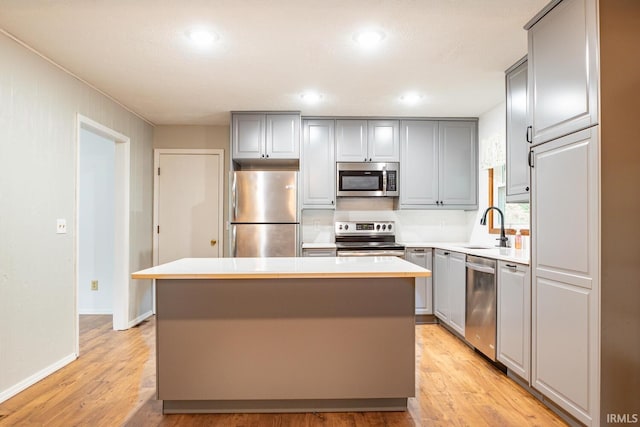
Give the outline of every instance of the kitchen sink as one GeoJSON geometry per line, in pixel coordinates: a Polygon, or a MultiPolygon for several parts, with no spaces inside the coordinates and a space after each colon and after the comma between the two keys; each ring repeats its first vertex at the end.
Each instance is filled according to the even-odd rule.
{"type": "Polygon", "coordinates": [[[466,245],[461,247],[468,249],[494,249],[495,247],[483,245],[466,245]]]}

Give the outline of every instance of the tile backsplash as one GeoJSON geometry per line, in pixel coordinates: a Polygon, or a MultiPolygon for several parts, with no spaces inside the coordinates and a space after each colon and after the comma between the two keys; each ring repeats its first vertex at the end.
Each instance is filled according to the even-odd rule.
{"type": "Polygon", "coordinates": [[[334,221],[364,221],[368,220],[377,221],[396,221],[396,240],[403,243],[422,242],[465,242],[469,240],[470,230],[468,216],[465,211],[449,210],[392,210],[388,209],[380,210],[302,210],[302,243],[325,243],[334,241],[334,221]]]}

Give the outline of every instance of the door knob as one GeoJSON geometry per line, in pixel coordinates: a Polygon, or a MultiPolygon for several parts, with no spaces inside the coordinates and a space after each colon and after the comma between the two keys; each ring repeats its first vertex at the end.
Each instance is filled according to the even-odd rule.
{"type": "Polygon", "coordinates": [[[216,245],[217,241],[218,240],[211,240],[210,243],[211,247],[212,246],[216,245]]]}

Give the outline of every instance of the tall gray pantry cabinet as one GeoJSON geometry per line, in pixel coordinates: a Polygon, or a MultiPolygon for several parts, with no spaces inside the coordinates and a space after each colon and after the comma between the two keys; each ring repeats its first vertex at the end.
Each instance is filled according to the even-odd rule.
{"type": "Polygon", "coordinates": [[[640,293],[638,210],[637,184],[640,180],[637,158],[640,154],[635,123],[640,110],[637,94],[639,60],[634,53],[640,41],[637,23],[640,19],[640,4],[634,1],[582,0],[565,0],[552,2],[526,26],[529,38],[528,61],[528,136],[531,143],[532,329],[532,386],[570,415],[590,427],[616,422],[637,422],[640,411],[636,390],[640,389],[640,321],[637,310],[640,293]]]}
{"type": "Polygon", "coordinates": [[[598,412],[599,357],[598,334],[599,273],[597,256],[599,243],[598,216],[598,139],[597,120],[597,37],[596,2],[591,0],[564,0],[528,28],[529,127],[532,146],[531,193],[532,270],[532,385],[559,406],[581,422],[590,425],[598,412]]]}

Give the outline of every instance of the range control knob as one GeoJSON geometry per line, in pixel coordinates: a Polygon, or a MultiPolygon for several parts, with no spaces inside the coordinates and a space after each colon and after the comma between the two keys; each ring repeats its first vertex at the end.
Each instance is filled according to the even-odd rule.
{"type": "Polygon", "coordinates": [[[392,224],[389,224],[388,226],[388,230],[391,230],[392,228],[392,224]]]}
{"type": "Polygon", "coordinates": [[[345,230],[348,230],[349,226],[348,224],[345,224],[344,227],[345,230]]]}
{"type": "Polygon", "coordinates": [[[380,224],[377,224],[376,227],[377,230],[380,230],[381,226],[380,224]]]}
{"type": "Polygon", "coordinates": [[[343,225],[341,223],[339,226],[339,230],[342,230],[343,229],[343,225]]]}
{"type": "Polygon", "coordinates": [[[386,228],[386,224],[383,224],[382,227],[383,232],[386,228]]]}

